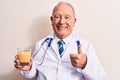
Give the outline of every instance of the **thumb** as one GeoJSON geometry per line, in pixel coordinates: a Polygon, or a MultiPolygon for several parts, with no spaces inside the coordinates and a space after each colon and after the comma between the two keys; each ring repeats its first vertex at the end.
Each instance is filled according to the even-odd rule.
{"type": "Polygon", "coordinates": [[[79,45],[78,48],[78,54],[81,54],[82,52],[82,45],[79,45]]]}

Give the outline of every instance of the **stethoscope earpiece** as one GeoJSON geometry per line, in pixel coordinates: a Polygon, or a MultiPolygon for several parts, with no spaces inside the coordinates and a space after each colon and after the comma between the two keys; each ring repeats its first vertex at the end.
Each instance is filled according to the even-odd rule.
{"type": "Polygon", "coordinates": [[[79,45],[80,47],[80,41],[78,40],[76,42],[78,47],[79,45]]]}

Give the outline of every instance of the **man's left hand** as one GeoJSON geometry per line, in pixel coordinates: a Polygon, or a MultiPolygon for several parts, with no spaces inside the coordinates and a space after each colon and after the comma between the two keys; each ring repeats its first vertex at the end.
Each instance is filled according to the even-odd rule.
{"type": "Polygon", "coordinates": [[[87,60],[87,58],[86,54],[83,53],[81,49],[81,45],[79,46],[78,47],[78,54],[72,53],[70,55],[71,63],[74,67],[78,68],[82,68],[82,69],[86,66],[87,60]]]}

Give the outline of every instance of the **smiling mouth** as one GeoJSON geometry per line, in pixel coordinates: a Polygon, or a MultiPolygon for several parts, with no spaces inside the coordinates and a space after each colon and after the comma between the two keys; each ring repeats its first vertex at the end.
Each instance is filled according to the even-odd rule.
{"type": "Polygon", "coordinates": [[[60,30],[62,30],[66,28],[67,27],[59,25],[56,27],[60,30]]]}

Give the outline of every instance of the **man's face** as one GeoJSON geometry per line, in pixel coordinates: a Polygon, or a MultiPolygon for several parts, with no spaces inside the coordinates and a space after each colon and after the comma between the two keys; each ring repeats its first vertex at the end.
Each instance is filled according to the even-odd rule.
{"type": "Polygon", "coordinates": [[[57,36],[58,37],[61,39],[62,39],[68,36],[72,33],[74,25],[76,20],[74,14],[74,13],[71,7],[65,4],[62,4],[57,7],[55,9],[51,18],[53,29],[55,33],[57,36]]]}

